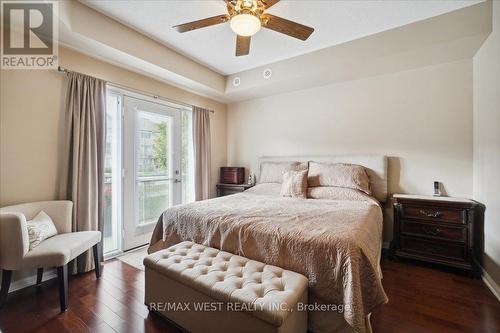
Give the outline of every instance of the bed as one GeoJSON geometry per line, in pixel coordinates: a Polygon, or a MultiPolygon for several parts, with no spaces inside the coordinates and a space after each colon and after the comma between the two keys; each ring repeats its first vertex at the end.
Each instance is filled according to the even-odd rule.
{"type": "Polygon", "coordinates": [[[380,255],[381,251],[383,218],[380,202],[384,202],[387,196],[387,159],[383,156],[332,156],[266,157],[260,159],[260,164],[275,161],[310,161],[334,163],[342,162],[364,166],[369,177],[372,195],[348,191],[335,192],[335,199],[299,199],[280,196],[281,184],[269,183],[259,184],[243,193],[172,207],[162,214],[154,230],[148,252],[154,252],[185,240],[192,241],[303,274],[309,278],[309,329],[313,332],[370,332],[369,316],[373,309],[388,301],[381,282],[380,255]]]}

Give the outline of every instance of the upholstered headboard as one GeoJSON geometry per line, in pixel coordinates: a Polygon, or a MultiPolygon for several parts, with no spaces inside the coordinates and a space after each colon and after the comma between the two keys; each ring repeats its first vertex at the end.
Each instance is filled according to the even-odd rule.
{"type": "Polygon", "coordinates": [[[383,155],[341,155],[309,156],[265,156],[259,158],[259,173],[260,171],[260,164],[263,162],[272,162],[295,161],[303,162],[310,161],[330,163],[343,163],[356,164],[365,167],[370,178],[370,184],[374,197],[381,202],[386,202],[388,190],[387,182],[388,178],[387,171],[387,157],[383,155]]]}

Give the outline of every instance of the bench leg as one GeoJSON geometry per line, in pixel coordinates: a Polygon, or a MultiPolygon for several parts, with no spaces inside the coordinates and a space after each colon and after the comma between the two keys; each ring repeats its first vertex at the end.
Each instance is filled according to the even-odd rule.
{"type": "Polygon", "coordinates": [[[57,267],[57,271],[59,288],[59,293],[61,312],[62,312],[66,311],[68,304],[68,267],[69,266],[65,265],[63,266],[57,267]]]}
{"type": "Polygon", "coordinates": [[[0,308],[2,308],[5,304],[10,286],[11,282],[12,275],[12,271],[10,270],[2,270],[2,280],[0,294],[0,308]]]}
{"type": "Polygon", "coordinates": [[[95,272],[96,278],[99,278],[101,276],[100,257],[100,252],[99,254],[100,248],[100,243],[99,243],[93,246],[93,255],[95,267],[95,272]]]}
{"type": "Polygon", "coordinates": [[[42,287],[41,286],[43,275],[43,269],[44,271],[43,267],[40,268],[39,269],[38,267],[37,272],[36,287],[38,288],[42,287]]]}

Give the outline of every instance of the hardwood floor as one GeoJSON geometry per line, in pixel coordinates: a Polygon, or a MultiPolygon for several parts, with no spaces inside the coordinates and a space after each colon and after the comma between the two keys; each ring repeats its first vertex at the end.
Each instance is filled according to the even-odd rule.
{"type": "MultiPolygon", "coordinates": [[[[178,333],[177,329],[157,316],[149,313],[143,303],[144,285],[144,276],[143,272],[118,260],[112,260],[104,265],[101,278],[97,282],[93,272],[69,278],[69,309],[63,314],[59,314],[59,301],[56,280],[49,281],[43,284],[41,290],[37,290],[35,286],[10,294],[5,308],[0,310],[0,329],[1,333],[20,332],[152,332],[178,333]]],[[[379,307],[372,315],[373,332],[402,332],[406,333],[431,332],[476,332],[481,333],[500,332],[500,302],[494,297],[481,280],[473,279],[466,276],[403,262],[395,262],[383,259],[382,265],[384,274],[383,284],[390,300],[388,304],[379,307]]]]}

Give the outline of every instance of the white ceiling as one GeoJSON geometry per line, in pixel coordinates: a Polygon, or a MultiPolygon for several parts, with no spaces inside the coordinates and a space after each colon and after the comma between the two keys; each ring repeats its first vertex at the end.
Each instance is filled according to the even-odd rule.
{"type": "Polygon", "coordinates": [[[481,0],[452,1],[448,0],[424,1],[327,1],[281,1],[268,11],[272,14],[314,27],[315,31],[307,41],[301,41],[270,30],[264,29],[252,37],[250,55],[235,58],[235,36],[227,23],[181,34],[170,28],[175,25],[220,14],[226,13],[225,5],[222,0],[208,1],[148,1],[80,0],[85,4],[147,35],[184,55],[225,75],[232,74],[334,45],[421,20],[481,2],[481,0]]]}

